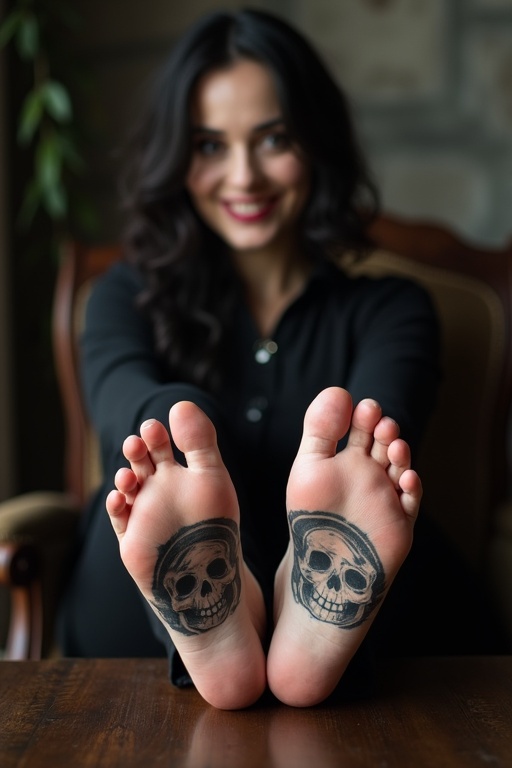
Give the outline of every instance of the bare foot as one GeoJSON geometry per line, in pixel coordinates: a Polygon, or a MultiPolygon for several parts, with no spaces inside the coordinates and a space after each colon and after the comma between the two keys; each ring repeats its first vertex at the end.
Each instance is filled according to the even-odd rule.
{"type": "Polygon", "coordinates": [[[265,661],[260,639],[264,631],[264,606],[259,586],[242,559],[239,535],[239,510],[235,490],[217,447],[215,429],[204,413],[191,402],[181,402],[172,407],[169,416],[171,433],[177,446],[185,455],[187,468],[175,461],[168,433],[160,421],[150,420],[141,425],[141,437],[131,436],[124,442],[123,451],[131,466],[119,470],[115,477],[116,489],[107,496],[107,510],[119,541],[122,561],[140,590],[166,628],[199,692],[212,705],[226,709],[245,707],[255,702],[266,688],[265,661]]]}
{"type": "Polygon", "coordinates": [[[379,605],[410,549],[422,492],[420,478],[410,467],[410,452],[406,443],[398,438],[399,430],[395,422],[382,416],[380,407],[374,400],[363,400],[353,411],[350,395],[341,388],[328,388],[314,400],[306,414],[302,441],[290,475],[287,492],[287,505],[291,535],[290,545],[276,575],[275,590],[275,629],[268,657],[267,676],[272,691],[283,702],[296,706],[309,706],[323,700],[334,689],[369,628],[379,605]],[[350,430],[347,447],[336,455],[336,444],[350,430]]]}

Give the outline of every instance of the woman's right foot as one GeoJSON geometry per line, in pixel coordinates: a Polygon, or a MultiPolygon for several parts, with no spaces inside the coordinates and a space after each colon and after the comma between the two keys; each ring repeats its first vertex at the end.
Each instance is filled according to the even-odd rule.
{"type": "Polygon", "coordinates": [[[166,628],[197,689],[208,702],[222,709],[242,708],[254,703],[266,689],[265,660],[260,639],[264,631],[264,607],[260,588],[242,558],[239,533],[239,512],[235,489],[219,453],[213,424],[199,408],[190,402],[180,402],[171,409],[169,416],[170,430],[176,445],[185,455],[187,466],[183,466],[175,460],[167,429],[159,422],[151,419],[141,426],[141,437],[131,436],[124,442],[123,451],[132,468],[119,469],[115,479],[116,489],[107,496],[107,510],[119,542],[122,561],[140,590],[166,628]]]}

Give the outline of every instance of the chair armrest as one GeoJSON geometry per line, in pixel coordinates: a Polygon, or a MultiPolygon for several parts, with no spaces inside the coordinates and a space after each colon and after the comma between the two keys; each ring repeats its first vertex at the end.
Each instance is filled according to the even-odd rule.
{"type": "Polygon", "coordinates": [[[62,535],[66,536],[75,529],[81,511],[68,495],[63,493],[42,491],[24,494],[0,502],[0,542],[23,539],[25,542],[45,540],[55,535],[62,535]]]}
{"type": "Polygon", "coordinates": [[[0,606],[0,632],[5,644],[4,659],[38,658],[47,654],[53,645],[53,625],[59,594],[62,589],[81,512],[69,496],[54,492],[35,492],[22,495],[0,502],[0,586],[5,587],[2,591],[3,602],[0,606]]]}

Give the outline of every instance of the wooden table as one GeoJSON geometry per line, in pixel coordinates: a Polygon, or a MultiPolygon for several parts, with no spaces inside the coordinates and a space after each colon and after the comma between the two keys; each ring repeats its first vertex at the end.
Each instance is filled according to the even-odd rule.
{"type": "Polygon", "coordinates": [[[379,693],[363,701],[304,709],[289,708],[268,697],[249,710],[230,712],[216,710],[203,702],[194,689],[176,690],[168,683],[166,660],[50,660],[39,662],[0,662],[0,768],[72,768],[113,766],[151,768],[329,768],[512,768],[512,657],[508,657],[422,659],[388,662],[383,670],[379,693]]]}

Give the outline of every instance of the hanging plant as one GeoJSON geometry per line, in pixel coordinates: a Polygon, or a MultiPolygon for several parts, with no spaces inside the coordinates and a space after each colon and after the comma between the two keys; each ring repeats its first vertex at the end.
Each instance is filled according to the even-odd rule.
{"type": "Polygon", "coordinates": [[[23,99],[17,122],[17,143],[23,149],[31,152],[33,171],[27,183],[17,221],[22,230],[28,230],[39,212],[50,219],[57,242],[77,227],[82,231],[92,231],[96,225],[96,215],[91,203],[81,195],[73,181],[84,174],[86,168],[79,144],[78,133],[70,90],[62,75],[65,71],[68,78],[75,65],[66,54],[64,42],[79,21],[74,12],[67,4],[53,0],[18,0],[0,27],[0,49],[13,43],[19,57],[30,69],[29,88],[23,99]]]}

